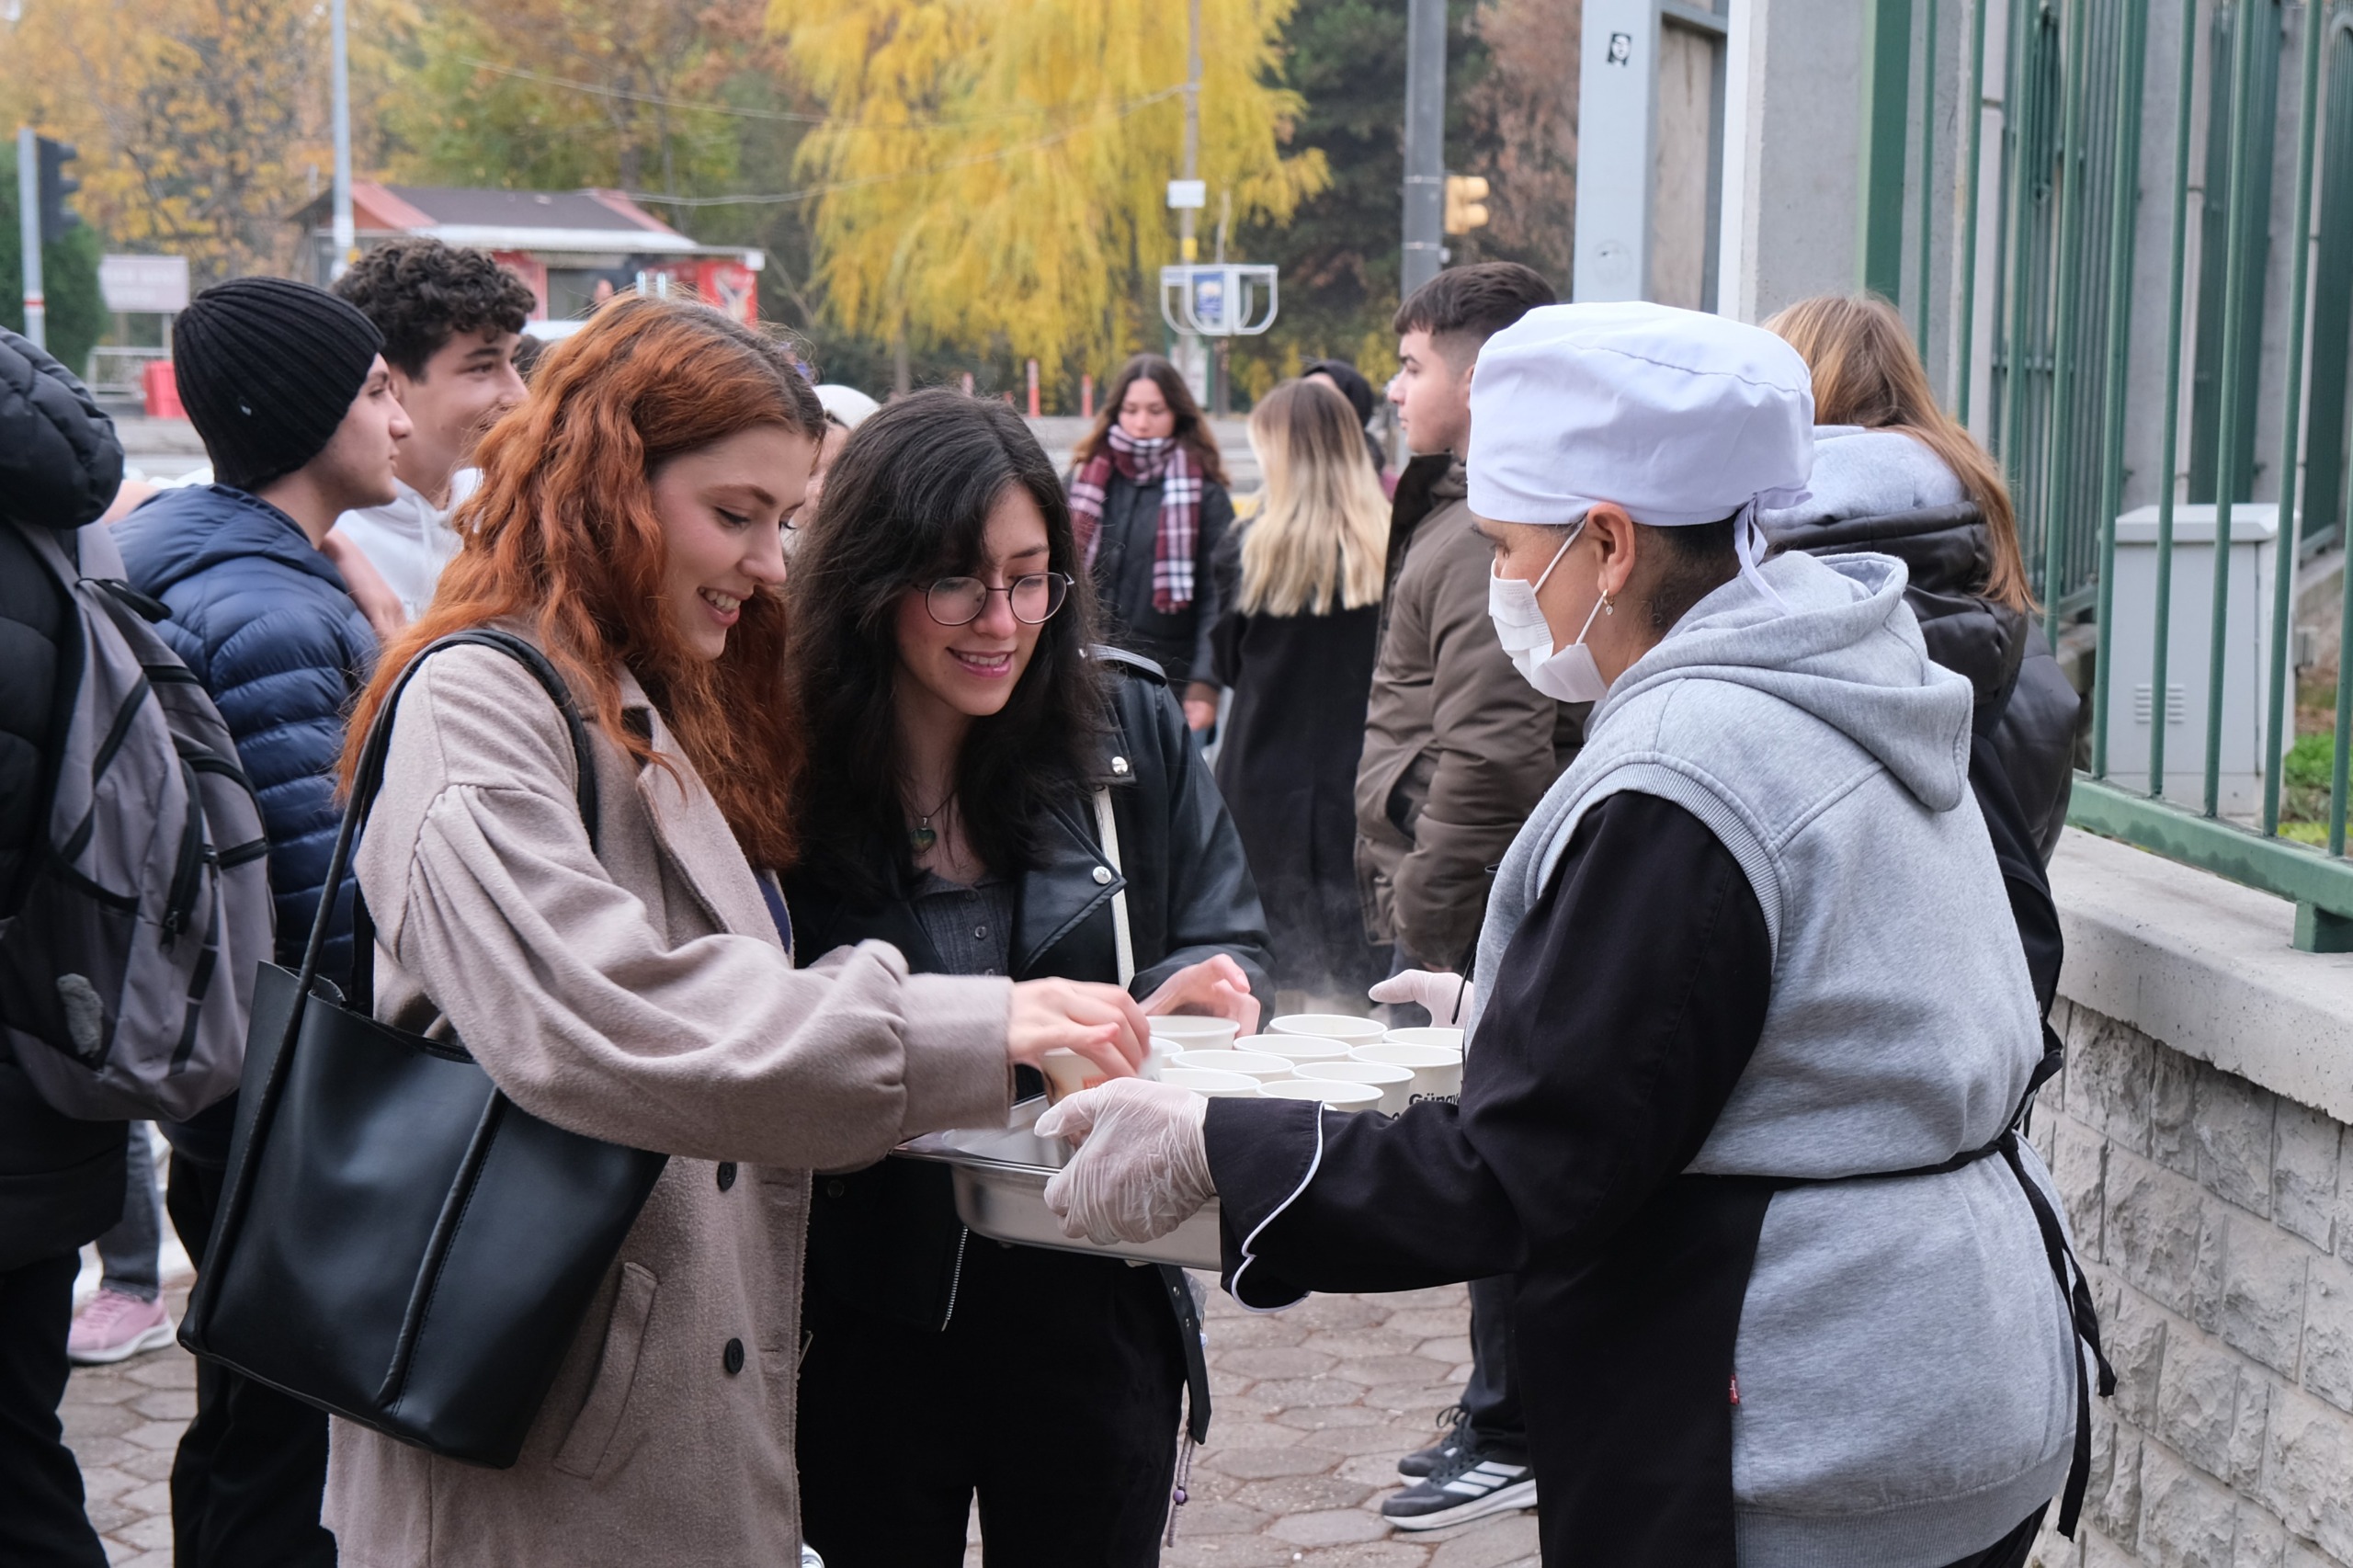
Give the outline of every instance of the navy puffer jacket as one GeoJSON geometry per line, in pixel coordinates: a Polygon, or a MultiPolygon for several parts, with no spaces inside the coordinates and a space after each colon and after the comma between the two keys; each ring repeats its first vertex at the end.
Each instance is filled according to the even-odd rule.
{"type": "MultiPolygon", "coordinates": [[[[242,767],[257,792],[265,820],[280,963],[298,965],[312,928],[340,820],[333,774],[345,733],[345,713],[374,665],[377,640],[337,571],[285,513],[244,491],[216,485],[166,491],[135,511],[114,530],[134,586],[164,602],[171,614],[161,631],[212,697],[236,742],[242,767]]],[[[338,888],[323,972],[341,985],[349,974],[351,877],[338,888]]]]}

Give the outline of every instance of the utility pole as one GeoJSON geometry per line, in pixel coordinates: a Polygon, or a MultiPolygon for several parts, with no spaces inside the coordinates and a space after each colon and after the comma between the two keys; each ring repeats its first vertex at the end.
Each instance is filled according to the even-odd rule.
{"type": "Polygon", "coordinates": [[[341,277],[354,259],[357,246],[353,205],[347,14],[347,0],[332,0],[332,108],[334,148],[333,193],[333,256],[330,265],[330,280],[341,277]]]}
{"type": "Polygon", "coordinates": [[[1444,105],[1447,0],[1409,0],[1401,297],[1408,297],[1440,270],[1444,176],[1444,105]]]}
{"type": "MultiPolygon", "coordinates": [[[[1202,64],[1200,36],[1201,0],[1188,0],[1187,79],[1182,152],[1182,178],[1191,194],[1188,204],[1179,208],[1180,261],[1188,267],[1199,261],[1198,216],[1199,207],[1199,102],[1202,64]]],[[[1199,335],[1189,331],[1179,333],[1176,346],[1177,367],[1199,403],[1211,403],[1211,376],[1205,346],[1199,335]]]]}
{"type": "Polygon", "coordinates": [[[34,128],[21,125],[17,135],[17,159],[25,335],[35,347],[46,348],[38,140],[34,128]]]}

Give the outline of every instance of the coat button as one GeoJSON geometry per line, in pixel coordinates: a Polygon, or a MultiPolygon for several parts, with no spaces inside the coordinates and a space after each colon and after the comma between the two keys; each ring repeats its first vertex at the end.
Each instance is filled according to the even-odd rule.
{"type": "Polygon", "coordinates": [[[1110,767],[1114,775],[1124,776],[1130,772],[1130,764],[1124,756],[1116,756],[1111,758],[1110,767]]]}
{"type": "Polygon", "coordinates": [[[722,1162],[718,1165],[716,1171],[717,1187],[723,1192],[731,1189],[736,1178],[738,1167],[734,1162],[722,1162]]]}
{"type": "Polygon", "coordinates": [[[1092,873],[1093,879],[1097,885],[1108,885],[1113,881],[1113,872],[1107,867],[1097,865],[1092,873]]]}
{"type": "Polygon", "coordinates": [[[838,1199],[844,1196],[846,1189],[845,1182],[837,1177],[825,1181],[824,1190],[828,1198],[838,1199]]]}
{"type": "Polygon", "coordinates": [[[739,1338],[730,1338],[722,1350],[722,1365],[726,1373],[732,1376],[740,1373],[745,1363],[745,1349],[739,1338]]]}

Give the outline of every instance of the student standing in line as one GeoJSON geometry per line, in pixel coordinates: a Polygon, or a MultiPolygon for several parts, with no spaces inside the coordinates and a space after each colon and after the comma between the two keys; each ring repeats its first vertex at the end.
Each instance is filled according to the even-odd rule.
{"type": "MultiPolygon", "coordinates": [[[[812,759],[795,818],[802,856],[785,888],[803,953],[886,940],[915,972],[1128,981],[1147,1012],[1211,1011],[1253,1030],[1267,985],[1265,923],[1238,837],[1162,675],[1145,660],[1093,643],[1092,607],[1053,467],[1020,419],[1002,405],[933,390],[893,401],[849,437],[792,561],[793,666],[812,759]],[[1133,974],[1120,971],[1123,917],[1133,974]],[[1107,805],[1118,843],[1101,839],[1107,805]]],[[[992,1243],[961,1225],[944,1167],[889,1160],[821,1181],[811,1222],[799,1467],[809,1540],[831,1568],[954,1568],[976,1494],[989,1562],[1142,1568],[1158,1562],[1188,1367],[1207,1389],[1194,1301],[1181,1270],[992,1243]]]]}
{"type": "MultiPolygon", "coordinates": [[[[349,889],[324,886],[342,812],[335,801],[332,763],[343,742],[345,711],[371,670],[378,641],[321,545],[341,514],[393,498],[396,449],[412,428],[392,391],[380,333],[354,306],[310,285],[256,276],[224,283],[201,292],[175,323],[175,360],[181,395],[212,464],[212,483],[165,490],[114,527],[131,585],[166,606],[161,631],[218,706],[263,810],[280,962],[297,967],[320,899],[333,901],[328,973],[347,973],[350,959],[349,889]]],[[[239,1568],[263,1562],[298,1568],[335,1562],[335,1543],[318,1523],[327,1454],[326,1417],[315,1408],[210,1362],[198,1368],[198,1413],[182,1438],[171,1476],[176,1548],[180,1568],[239,1568]]],[[[224,1179],[235,1096],[165,1131],[172,1145],[166,1209],[199,1272],[224,1179]]]]}
{"type": "Polygon", "coordinates": [[[2018,1568],[2053,1497],[2072,1534],[2091,1471],[2088,1360],[2113,1387],[2051,1176],[2019,1131],[2032,1091],[2060,1062],[2045,1047],[1991,840],[1969,785],[1971,683],[1928,659],[1898,561],[1874,554],[1763,556],[1755,510],[1794,502],[1811,468],[1813,404],[1804,361],[1772,334],[1712,315],[1629,302],[1540,309],[1488,341],[1475,381],[1470,498],[1494,553],[1495,631],[1531,686],[1595,707],[1585,746],[1505,856],[1481,940],[1480,996],[1460,1105],[1423,1100],[1395,1118],[1265,1100],[1203,1100],[1158,1083],[1113,1083],[1061,1102],[1038,1126],[1082,1143],[1045,1194],[1070,1233],[1133,1243],[1165,1231],[1213,1194],[1220,1199],[1229,1290],[1262,1309],[1324,1290],[1396,1290],[1508,1271],[1546,1562],[1630,1568],[2018,1568]]]}
{"type": "MultiPolygon", "coordinates": [[[[63,1437],[58,1411],[68,1384],[72,1303],[82,1246],[109,1230],[124,1209],[125,1123],[70,1117],[49,1105],[4,1038],[0,1040],[0,1562],[29,1568],[105,1568],[109,1557],[86,1517],[80,1465],[63,1437]]],[[[0,327],[0,644],[7,653],[0,670],[0,897],[20,901],[37,860],[52,844],[44,812],[61,744],[56,720],[83,631],[79,617],[31,536],[45,531],[72,551],[76,530],[103,515],[122,481],[123,452],[112,424],[77,377],[24,337],[0,327]]]]}
{"type": "Polygon", "coordinates": [[[585,1563],[692,1563],[697,1568],[779,1568],[802,1541],[791,1416],[804,1339],[800,1283],[813,1169],[861,1166],[925,1130],[1003,1124],[1017,1066],[1070,1048],[1114,1075],[1142,1058],[1145,1023],[1117,986],[921,974],[881,942],[847,947],[803,971],[773,875],[796,851],[795,795],[809,748],[788,679],[781,529],[802,500],[824,415],[783,348],[703,306],[642,300],[611,303],[547,355],[528,403],[486,439],[472,524],[427,616],[394,645],[354,712],[344,778],[405,665],[441,635],[492,624],[535,642],[563,674],[591,734],[600,823],[594,845],[578,812],[574,747],[561,713],[524,666],[494,650],[463,646],[432,655],[400,696],[385,774],[357,860],[379,940],[375,1015],[406,1029],[442,1018],[522,1109],[567,1130],[671,1156],[621,1246],[512,1468],[473,1467],[337,1420],[325,1517],[353,1562],[372,1568],[567,1568],[585,1563]]]}
{"type": "MultiPolygon", "coordinates": [[[[1391,576],[1355,789],[1356,858],[1365,928],[1373,940],[1391,945],[1397,976],[1376,999],[1424,1006],[1438,1025],[1453,1025],[1495,866],[1531,809],[1576,753],[1586,705],[1558,702],[1520,678],[1488,620],[1492,550],[1474,529],[1462,460],[1469,449],[1475,358],[1489,337],[1554,300],[1552,285],[1529,267],[1506,262],[1446,268],[1405,301],[1395,314],[1402,368],[1389,392],[1415,454],[1394,494],[1387,555],[1391,576]]],[[[1438,1440],[1401,1459],[1398,1471],[1415,1484],[1382,1504],[1385,1517],[1436,1527],[1530,1506],[1536,1493],[1511,1358],[1508,1281],[1471,1283],[1472,1370],[1438,1440]],[[1472,1471],[1489,1484],[1461,1483],[1472,1471]]]]}
{"type": "Polygon", "coordinates": [[[392,391],[412,424],[395,456],[395,497],[381,506],[355,509],[339,517],[335,530],[365,556],[398,598],[404,621],[416,619],[431,601],[437,579],[460,545],[451,517],[479,483],[472,454],[485,430],[525,395],[515,352],[536,301],[529,286],[483,251],[451,246],[431,238],[401,238],[368,250],[331,288],[358,309],[381,333],[392,391]]]}
{"type": "Polygon", "coordinates": [[[1342,396],[1324,382],[1304,379],[1280,383],[1259,400],[1249,419],[1249,438],[1266,479],[1254,517],[1226,536],[1216,562],[1221,619],[1212,637],[1215,678],[1233,695],[1215,770],[1267,910],[1279,1008],[1286,1012],[1358,1008],[1367,987],[1389,972],[1388,954],[1365,937],[1354,865],[1354,787],[1377,640],[1388,508],[1356,437],[1361,428],[1342,396]]]}
{"type": "MultiPolygon", "coordinates": [[[[1345,398],[1354,415],[1371,466],[1377,478],[1385,481],[1385,453],[1369,427],[1379,403],[1379,394],[1362,374],[1349,362],[1333,358],[1309,360],[1301,367],[1300,379],[1327,385],[1345,398]]],[[[1384,488],[1384,501],[1388,499],[1388,491],[1384,488]]]]}
{"type": "Polygon", "coordinates": [[[1234,515],[1215,439],[1179,371],[1160,356],[1145,354],[1132,358],[1112,381],[1103,412],[1076,448],[1067,490],[1082,557],[1092,578],[1108,642],[1155,661],[1182,701],[1188,725],[1198,733],[1214,727],[1218,700],[1209,640],[1218,616],[1211,563],[1234,515]]]}

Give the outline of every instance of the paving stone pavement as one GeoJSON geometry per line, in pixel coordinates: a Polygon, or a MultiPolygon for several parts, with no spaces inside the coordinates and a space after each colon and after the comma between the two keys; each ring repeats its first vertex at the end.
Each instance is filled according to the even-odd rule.
{"type": "MultiPolygon", "coordinates": [[[[1456,1399],[1469,1361],[1467,1296],[1459,1287],[1396,1295],[1316,1297],[1281,1314],[1250,1315],[1213,1290],[1208,1313],[1214,1412],[1211,1441],[1197,1454],[1176,1545],[1163,1554],[1167,1568],[1536,1568],[1538,1547],[1532,1511],[1415,1535],[1390,1531],[1378,1514],[1379,1500],[1397,1485],[1395,1458],[1431,1440],[1437,1413],[1456,1399]]],[[[82,1462],[90,1514],[116,1565],[170,1568],[168,1471],[180,1431],[193,1412],[194,1363],[175,1346],[111,1367],[76,1369],[63,1410],[67,1438],[82,1462]]],[[[176,1319],[187,1295],[184,1282],[166,1290],[176,1319]]],[[[977,1545],[966,1562],[979,1568],[977,1545]]]]}

